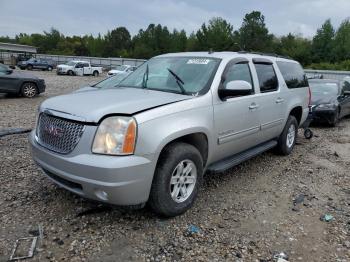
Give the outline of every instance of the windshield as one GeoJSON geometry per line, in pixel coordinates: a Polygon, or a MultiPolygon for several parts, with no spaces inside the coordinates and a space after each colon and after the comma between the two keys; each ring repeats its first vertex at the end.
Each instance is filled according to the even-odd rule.
{"type": "Polygon", "coordinates": [[[108,88],[117,86],[128,74],[124,73],[125,74],[120,74],[113,76],[101,81],[94,85],[93,86],[93,87],[100,88],[108,88]]]}
{"type": "Polygon", "coordinates": [[[71,66],[75,66],[76,62],[72,61],[68,61],[70,62],[66,63],[66,65],[71,66]]]}
{"type": "Polygon", "coordinates": [[[157,57],[159,58],[154,58],[145,63],[128,76],[127,78],[119,84],[127,87],[144,88],[169,92],[188,94],[205,93],[209,88],[218,66],[221,60],[216,58],[196,57],[157,57]]]}
{"type": "Polygon", "coordinates": [[[115,67],[114,66],[113,70],[124,71],[127,69],[127,66],[123,65],[119,65],[115,67]]]}
{"type": "Polygon", "coordinates": [[[322,96],[337,95],[339,91],[339,87],[337,83],[328,82],[322,83],[320,82],[314,83],[310,81],[309,85],[310,85],[312,93],[312,95],[318,96],[322,96]]]}

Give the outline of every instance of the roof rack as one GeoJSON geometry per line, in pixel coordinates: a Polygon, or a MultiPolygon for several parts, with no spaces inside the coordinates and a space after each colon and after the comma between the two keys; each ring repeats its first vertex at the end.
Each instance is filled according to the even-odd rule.
{"type": "Polygon", "coordinates": [[[237,53],[244,54],[253,54],[265,56],[269,56],[281,58],[288,59],[292,59],[291,57],[287,56],[285,56],[279,55],[275,53],[271,53],[257,52],[242,51],[238,51],[237,53]]]}

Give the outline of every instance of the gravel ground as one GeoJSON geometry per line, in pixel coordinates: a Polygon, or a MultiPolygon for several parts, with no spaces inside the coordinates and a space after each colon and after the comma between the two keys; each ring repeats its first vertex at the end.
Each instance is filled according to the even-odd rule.
{"type": "MultiPolygon", "coordinates": [[[[0,261],[7,261],[16,239],[37,234],[38,225],[42,226],[44,233],[32,261],[188,261],[273,261],[274,254],[284,252],[288,257],[288,261],[350,261],[350,183],[349,179],[350,149],[350,119],[345,119],[335,128],[313,127],[316,137],[309,141],[300,136],[296,147],[291,156],[281,157],[268,152],[221,174],[206,174],[203,187],[193,208],[184,215],[171,219],[160,219],[147,209],[134,210],[105,206],[78,197],[56,186],[43,176],[31,159],[26,134],[7,136],[0,139],[0,178],[1,182],[0,199],[0,261]],[[326,214],[334,216],[330,222],[321,221],[320,217],[326,214]]],[[[17,127],[30,128],[34,126],[36,107],[47,97],[70,92],[81,86],[99,80],[92,77],[79,77],[57,76],[53,73],[32,72],[46,79],[47,92],[34,99],[0,97],[0,128],[17,127]]]]}

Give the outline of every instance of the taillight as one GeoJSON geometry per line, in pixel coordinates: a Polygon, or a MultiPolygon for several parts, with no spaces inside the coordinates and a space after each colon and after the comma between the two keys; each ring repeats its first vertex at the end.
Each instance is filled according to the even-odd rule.
{"type": "Polygon", "coordinates": [[[311,98],[312,96],[310,87],[308,87],[308,91],[309,97],[308,102],[308,106],[311,106],[311,98]]]}

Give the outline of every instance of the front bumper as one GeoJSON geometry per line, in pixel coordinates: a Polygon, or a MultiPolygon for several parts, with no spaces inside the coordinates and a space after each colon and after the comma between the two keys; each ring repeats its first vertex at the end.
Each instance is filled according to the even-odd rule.
{"type": "Polygon", "coordinates": [[[75,154],[63,155],[52,152],[38,144],[35,137],[35,130],[30,135],[30,141],[33,159],[42,168],[44,172],[53,182],[66,189],[83,197],[99,201],[116,205],[135,205],[145,203],[148,199],[152,182],[155,166],[155,162],[146,157],[134,156],[124,156],[120,157],[94,154],[75,154]]]}
{"type": "Polygon", "coordinates": [[[337,109],[316,109],[313,113],[313,122],[320,123],[326,123],[330,124],[335,122],[336,121],[337,109]]]}
{"type": "Polygon", "coordinates": [[[45,82],[43,81],[38,81],[37,84],[38,89],[39,93],[41,93],[45,92],[46,86],[45,82]]]}

